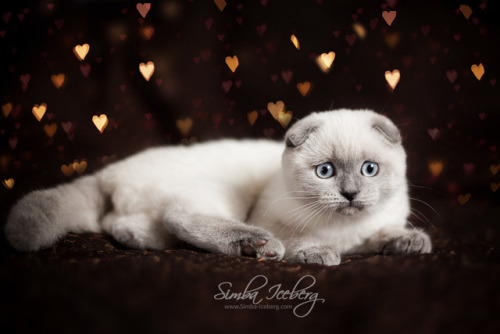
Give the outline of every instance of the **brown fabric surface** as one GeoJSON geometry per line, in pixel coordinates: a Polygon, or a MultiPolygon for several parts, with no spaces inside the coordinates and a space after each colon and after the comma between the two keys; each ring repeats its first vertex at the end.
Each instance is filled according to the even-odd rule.
{"type": "Polygon", "coordinates": [[[108,236],[96,234],[69,235],[53,248],[34,253],[17,253],[4,245],[1,258],[0,322],[2,330],[11,333],[45,332],[50,333],[157,333],[199,330],[210,332],[268,332],[293,333],[316,332],[351,333],[492,333],[500,330],[499,305],[500,252],[497,242],[460,242],[452,237],[433,233],[434,249],[432,254],[407,256],[356,255],[344,257],[341,265],[334,267],[297,264],[211,254],[196,250],[143,251],[123,249],[108,236]],[[317,282],[307,290],[317,294],[325,303],[318,302],[307,316],[298,319],[290,309],[275,310],[257,309],[236,310],[226,309],[226,305],[252,304],[249,300],[215,300],[221,282],[232,282],[232,292],[242,292],[256,275],[264,275],[269,281],[259,292],[263,304],[298,306],[299,300],[265,299],[271,295],[269,288],[280,283],[283,290],[291,290],[301,277],[311,274],[317,282]]]}

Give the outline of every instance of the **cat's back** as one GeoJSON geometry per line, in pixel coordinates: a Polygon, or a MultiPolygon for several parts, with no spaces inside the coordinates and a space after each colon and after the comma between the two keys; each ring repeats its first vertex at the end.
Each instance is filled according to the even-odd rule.
{"type": "Polygon", "coordinates": [[[184,146],[169,146],[157,147],[145,150],[109,166],[99,173],[101,178],[107,183],[146,183],[151,185],[168,182],[170,185],[179,184],[187,185],[190,181],[200,182],[214,180],[218,182],[253,181],[264,178],[276,172],[281,167],[281,156],[283,149],[283,143],[269,140],[244,140],[226,139],[184,146]]]}
{"type": "Polygon", "coordinates": [[[111,195],[115,207],[126,212],[130,207],[147,212],[151,212],[169,205],[188,207],[194,212],[229,217],[235,219],[245,219],[256,198],[281,167],[282,144],[273,141],[259,140],[223,140],[185,146],[179,146],[152,148],[111,165],[97,174],[100,186],[104,193],[111,195]]]}

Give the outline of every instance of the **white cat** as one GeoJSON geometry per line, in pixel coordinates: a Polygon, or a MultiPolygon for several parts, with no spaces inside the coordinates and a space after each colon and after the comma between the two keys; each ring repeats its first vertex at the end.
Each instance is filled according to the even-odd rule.
{"type": "Polygon", "coordinates": [[[405,171],[405,155],[398,130],[388,119],[369,111],[340,110],[313,114],[297,122],[285,135],[286,144],[264,140],[225,140],[193,145],[189,147],[170,147],[150,149],[113,164],[94,174],[51,189],[32,192],[20,200],[12,209],[5,228],[7,239],[15,249],[29,251],[51,246],[68,232],[106,232],[128,247],[143,249],[162,249],[176,247],[183,241],[205,250],[231,255],[253,255],[260,258],[332,265],[340,263],[340,254],[356,252],[419,253],[431,252],[430,238],[422,231],[406,228],[409,209],[405,171]]]}
{"type": "Polygon", "coordinates": [[[430,238],[420,230],[407,228],[407,218],[410,212],[406,175],[406,155],[401,143],[401,136],[395,125],[387,118],[369,111],[340,110],[335,112],[315,113],[296,123],[285,135],[286,147],[283,156],[282,168],[262,193],[248,223],[264,227],[284,243],[286,249],[285,258],[293,262],[318,263],[332,265],[340,263],[340,254],[359,253],[427,253],[431,251],[430,238]]]}

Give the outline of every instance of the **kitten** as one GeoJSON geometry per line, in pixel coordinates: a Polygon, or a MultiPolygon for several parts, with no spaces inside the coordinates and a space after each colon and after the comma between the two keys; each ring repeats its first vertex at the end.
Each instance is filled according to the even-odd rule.
{"type": "Polygon", "coordinates": [[[260,258],[332,265],[340,263],[340,254],[357,252],[410,253],[431,252],[430,237],[418,230],[405,228],[409,207],[405,174],[406,164],[399,131],[388,119],[369,111],[340,110],[313,114],[297,122],[286,134],[285,143],[263,140],[225,140],[184,147],[153,148],[115,163],[94,174],[51,189],[32,192],[20,200],[12,209],[5,228],[7,239],[18,250],[31,251],[51,246],[68,232],[105,232],[127,247],[143,249],[161,249],[177,247],[182,241],[208,251],[230,255],[252,255],[260,258]]]}
{"type": "Polygon", "coordinates": [[[286,147],[283,156],[282,168],[261,195],[258,202],[249,219],[249,223],[264,227],[285,244],[285,259],[294,262],[317,263],[328,265],[340,264],[340,254],[361,253],[429,253],[431,249],[430,239],[423,231],[406,227],[410,211],[406,175],[406,155],[401,143],[401,136],[395,125],[387,118],[370,111],[357,111],[342,110],[334,112],[314,113],[296,123],[285,135],[286,147]]]}

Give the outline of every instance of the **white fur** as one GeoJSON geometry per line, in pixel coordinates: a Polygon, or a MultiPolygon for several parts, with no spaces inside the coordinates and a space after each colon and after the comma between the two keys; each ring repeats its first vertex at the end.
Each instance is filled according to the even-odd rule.
{"type": "Polygon", "coordinates": [[[316,216],[312,211],[299,210],[305,204],[299,200],[294,199],[290,192],[283,175],[277,174],[273,179],[273,185],[267,188],[260,198],[259,202],[248,223],[262,226],[270,231],[287,245],[292,246],[297,241],[315,244],[334,245],[340,254],[348,254],[358,252],[376,252],[380,250],[364,245],[368,239],[384,228],[398,230],[403,230],[407,223],[406,218],[409,214],[408,199],[405,187],[381,209],[373,212],[356,216],[344,216],[328,211],[316,216]]]}
{"type": "Polygon", "coordinates": [[[338,255],[359,252],[381,252],[388,243],[392,252],[430,252],[430,239],[418,231],[409,236],[414,231],[406,230],[407,218],[410,212],[406,178],[406,154],[401,145],[399,131],[389,120],[370,111],[339,110],[335,112],[314,113],[295,125],[286,135],[291,141],[295,141],[297,145],[286,149],[283,156],[283,168],[273,178],[272,184],[264,190],[248,223],[263,227],[271,232],[285,244],[287,260],[308,262],[307,255],[301,254],[309,249],[309,261],[335,265],[341,260],[338,255]],[[342,190],[359,191],[359,197],[364,206],[362,210],[342,209],[349,202],[340,194],[342,190]],[[315,173],[315,166],[332,161],[339,175],[329,179],[319,179],[315,173]],[[379,174],[371,178],[361,175],[361,167],[364,161],[378,162],[380,166],[379,174]],[[404,238],[394,246],[390,242],[404,238]],[[330,249],[325,252],[320,249],[330,249]]]}
{"type": "Polygon", "coordinates": [[[419,231],[409,231],[405,227],[409,209],[406,181],[405,153],[399,141],[399,132],[389,120],[372,112],[340,110],[334,112],[314,113],[295,124],[287,133],[286,142],[297,146],[285,148],[284,143],[265,140],[224,140],[192,145],[150,149],[113,164],[96,173],[54,188],[32,192],[20,200],[12,209],[5,228],[8,241],[16,249],[30,251],[51,246],[68,232],[107,232],[126,246],[142,249],[162,249],[175,246],[179,240],[210,251],[233,255],[254,253],[258,258],[277,259],[286,258],[291,261],[337,264],[340,260],[339,254],[355,252],[379,252],[387,248],[392,252],[428,252],[431,248],[429,238],[419,231]],[[358,166],[363,159],[379,161],[382,171],[377,179],[369,180],[360,176],[358,166]],[[338,165],[338,176],[324,182],[314,175],[315,165],[331,160],[338,165]],[[362,190],[359,195],[363,210],[347,207],[340,194],[341,190],[362,190]]]}
{"type": "Polygon", "coordinates": [[[200,215],[245,221],[251,207],[271,176],[280,168],[280,156],[283,149],[282,143],[263,140],[225,140],[189,146],[153,148],[113,164],[93,175],[81,178],[74,182],[46,190],[30,193],[15,205],[10,214],[6,227],[7,238],[14,247],[21,250],[35,250],[50,246],[68,232],[97,232],[106,231],[128,246],[139,248],[152,248],[159,249],[171,246],[172,238],[162,225],[164,216],[170,212],[187,211],[200,215]]]}
{"type": "Polygon", "coordinates": [[[97,174],[100,183],[104,192],[112,195],[114,210],[120,214],[128,214],[138,212],[145,212],[151,217],[160,217],[167,208],[186,207],[199,214],[216,215],[244,221],[248,215],[249,203],[253,203],[266,184],[268,179],[280,166],[281,143],[269,141],[248,141],[225,140],[183,147],[154,148],[110,166],[97,174]]]}

